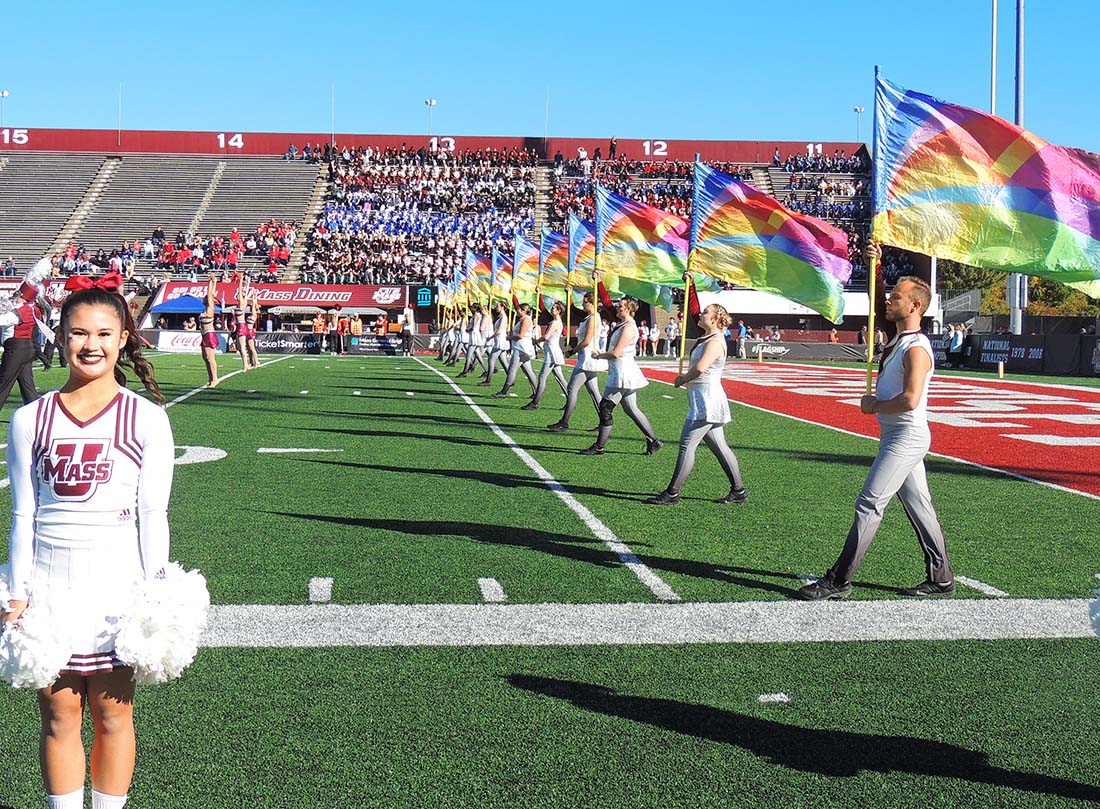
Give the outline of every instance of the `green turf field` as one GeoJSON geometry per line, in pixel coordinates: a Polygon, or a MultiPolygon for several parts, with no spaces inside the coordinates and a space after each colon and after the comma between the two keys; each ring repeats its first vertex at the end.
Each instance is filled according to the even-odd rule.
{"type": "MultiPolygon", "coordinates": [[[[466,807],[1079,806],[1100,799],[1095,698],[1100,642],[1091,640],[922,641],[672,645],[253,648],[207,648],[179,683],[139,690],[139,759],[131,805],[165,807],[466,807]],[[781,693],[789,703],[760,702],[760,696],[781,693]]],[[[260,604],[305,613],[311,577],[329,577],[337,604],[481,604],[480,578],[495,578],[512,604],[621,604],[661,600],[435,372],[435,359],[294,357],[225,380],[170,407],[177,446],[221,449],[219,460],[177,466],[171,510],[172,556],[206,573],[215,605],[260,604]],[[259,449],[332,450],[259,453],[259,449]]],[[[716,462],[703,450],[679,508],[649,508],[637,501],[664,488],[673,469],[685,394],[656,383],[642,391],[641,402],[667,446],[651,459],[630,420],[618,416],[607,456],[588,459],[575,453],[592,442],[595,413],[583,399],[568,434],[549,433],[563,400],[555,387],[533,413],[465,379],[459,381],[478,406],[684,602],[788,602],[802,574],[819,574],[836,558],[875,442],[737,406],[728,433],[752,496],[744,507],[713,505],[726,489],[716,462]]],[[[1096,584],[1096,501],[953,462],[932,459],[929,479],[956,572],[1022,598],[1085,599],[1096,584]]],[[[0,690],[0,808],[40,805],[33,694],[0,690]]],[[[860,571],[853,599],[889,599],[924,576],[921,555],[902,511],[894,505],[860,571]]],[[[154,357],[169,400],[192,392],[206,378],[197,357],[154,357]]],[[[989,598],[976,590],[959,586],[956,600],[989,598]]],[[[65,379],[57,369],[44,376],[48,387],[65,379]]]]}

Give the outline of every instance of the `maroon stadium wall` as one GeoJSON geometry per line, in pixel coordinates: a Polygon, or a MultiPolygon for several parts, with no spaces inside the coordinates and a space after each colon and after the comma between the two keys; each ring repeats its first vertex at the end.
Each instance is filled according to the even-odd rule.
{"type": "MultiPolygon", "coordinates": [[[[329,133],[279,133],[189,132],[134,130],[93,130],[0,128],[0,152],[27,151],[242,155],[281,155],[292,142],[300,152],[306,144],[322,144],[332,139],[329,133]]],[[[606,159],[610,138],[544,138],[401,135],[337,134],[334,141],[341,146],[406,147],[415,151],[421,148],[450,150],[533,148],[543,158],[552,158],[559,149],[566,159],[576,158],[578,148],[585,148],[592,157],[598,147],[606,159]]],[[[806,152],[807,142],[771,141],[709,141],[653,139],[619,139],[618,152],[632,159],[692,161],[697,152],[703,160],[754,163],[769,163],[777,146],[784,158],[792,154],[806,152]]],[[[836,149],[851,154],[865,147],[857,143],[821,142],[822,153],[831,155],[836,149]]]]}

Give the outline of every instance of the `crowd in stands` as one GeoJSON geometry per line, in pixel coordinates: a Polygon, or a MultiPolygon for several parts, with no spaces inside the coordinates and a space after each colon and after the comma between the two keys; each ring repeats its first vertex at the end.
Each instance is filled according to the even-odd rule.
{"type": "Polygon", "coordinates": [[[800,153],[791,155],[783,159],[777,146],[774,152],[772,162],[772,166],[781,167],[790,173],[800,172],[833,173],[861,173],[870,171],[870,163],[866,157],[857,153],[850,156],[846,155],[845,150],[836,149],[831,156],[823,154],[818,150],[811,154],[809,148],[805,154],[800,153]]]}
{"type": "Polygon", "coordinates": [[[534,230],[534,169],[538,157],[533,151],[514,148],[508,150],[414,151],[404,148],[375,149],[368,146],[329,152],[330,195],[313,231],[309,234],[302,280],[315,283],[424,283],[449,278],[465,264],[466,249],[487,255],[494,245],[510,256],[516,235],[534,230]]]}
{"type": "Polygon", "coordinates": [[[189,236],[180,230],[172,240],[167,238],[162,227],[158,227],[144,240],[124,241],[118,249],[90,251],[82,244],[69,242],[64,251],[51,257],[55,275],[89,274],[107,271],[118,271],[127,279],[157,280],[155,276],[145,279],[140,260],[147,262],[145,268],[178,275],[186,275],[192,280],[212,272],[227,279],[248,263],[250,276],[254,281],[272,283],[277,281],[280,269],[288,264],[290,253],[297,236],[297,223],[271,219],[243,235],[235,227],[227,236],[215,235],[189,236]]]}

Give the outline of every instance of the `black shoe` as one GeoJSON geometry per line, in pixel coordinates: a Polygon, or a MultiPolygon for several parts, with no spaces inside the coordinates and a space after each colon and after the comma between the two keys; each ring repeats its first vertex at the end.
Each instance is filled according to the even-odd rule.
{"type": "Polygon", "coordinates": [[[643,501],[645,504],[665,506],[670,505],[676,505],[681,502],[681,498],[679,494],[674,494],[670,493],[666,490],[658,494],[643,501]]]}
{"type": "Polygon", "coordinates": [[[548,426],[547,429],[553,432],[566,432],[568,429],[568,424],[560,421],[555,423],[548,426]]]}
{"type": "Polygon", "coordinates": [[[494,398],[507,398],[509,394],[505,391],[498,391],[490,395],[494,398]]]}
{"type": "Polygon", "coordinates": [[[580,451],[579,454],[592,456],[605,454],[605,448],[595,444],[580,451]]]}
{"type": "Polygon", "coordinates": [[[528,403],[520,408],[522,410],[529,411],[538,410],[538,404],[534,401],[528,403]]]}
{"type": "Polygon", "coordinates": [[[460,378],[464,377],[468,375],[468,372],[464,371],[459,373],[456,377],[456,378],[460,378]]]}
{"type": "Polygon", "coordinates": [[[481,380],[483,381],[477,382],[478,386],[488,386],[492,384],[491,381],[485,380],[481,380]]]}
{"type": "Polygon", "coordinates": [[[716,501],[719,504],[741,504],[746,502],[748,498],[748,493],[746,488],[743,487],[739,489],[731,489],[728,495],[716,501]]]}
{"type": "Polygon", "coordinates": [[[944,584],[940,584],[927,580],[916,586],[916,587],[903,589],[900,591],[902,595],[913,597],[944,596],[953,594],[955,590],[954,581],[944,584]]]}
{"type": "Polygon", "coordinates": [[[817,581],[801,587],[796,593],[801,600],[814,601],[845,598],[852,592],[852,583],[836,583],[830,576],[825,576],[817,581]]]}
{"type": "Polygon", "coordinates": [[[647,440],[646,449],[644,453],[647,456],[653,456],[663,445],[659,439],[647,440]]]}

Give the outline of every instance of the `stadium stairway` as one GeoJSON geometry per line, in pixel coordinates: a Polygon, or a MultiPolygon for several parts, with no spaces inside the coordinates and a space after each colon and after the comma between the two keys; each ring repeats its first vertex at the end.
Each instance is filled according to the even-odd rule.
{"type": "Polygon", "coordinates": [[[305,213],[302,217],[297,231],[298,237],[292,250],[288,264],[280,273],[280,281],[284,283],[294,283],[300,279],[300,273],[306,254],[307,235],[315,228],[317,220],[324,207],[326,196],[329,190],[328,175],[328,164],[321,162],[316,165],[312,187],[305,213]]]}
{"type": "Polygon", "coordinates": [[[760,191],[774,197],[775,195],[775,185],[771,176],[769,168],[764,166],[752,166],[752,184],[760,191]]]}
{"type": "Polygon", "coordinates": [[[120,158],[112,156],[104,160],[88,189],[49,249],[48,254],[52,255],[62,253],[69,242],[80,228],[91,210],[95,207],[104,189],[110,182],[120,163],[120,158]]]}
{"type": "Polygon", "coordinates": [[[80,153],[47,153],[21,152],[4,156],[4,166],[0,169],[0,260],[5,260],[10,256],[15,260],[18,273],[22,273],[41,257],[52,254],[50,248],[93,182],[104,162],[104,155],[80,153]]]}
{"type": "Polygon", "coordinates": [[[553,201],[553,168],[552,163],[544,162],[535,167],[534,231],[532,238],[539,235],[544,225],[550,226],[553,201]]]}
{"type": "Polygon", "coordinates": [[[187,232],[199,209],[219,162],[219,158],[188,155],[128,155],[123,157],[109,184],[105,186],[97,203],[73,237],[73,241],[84,244],[88,251],[118,249],[124,241],[147,238],[157,226],[162,227],[168,240],[172,240],[179,231],[187,232]]]}

